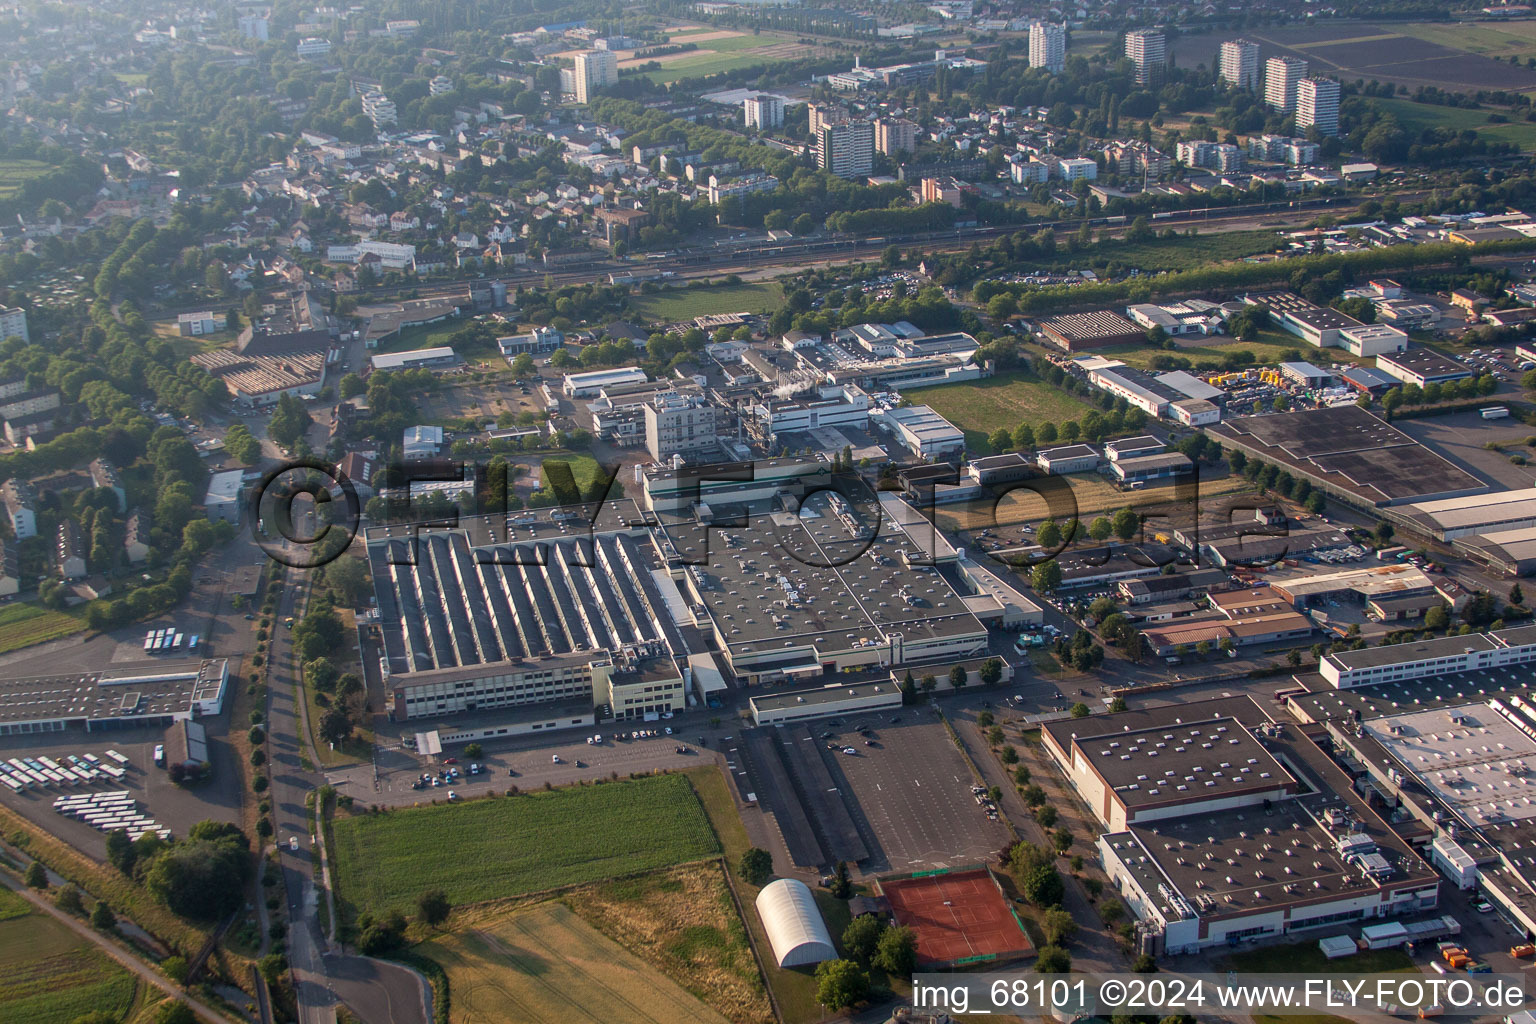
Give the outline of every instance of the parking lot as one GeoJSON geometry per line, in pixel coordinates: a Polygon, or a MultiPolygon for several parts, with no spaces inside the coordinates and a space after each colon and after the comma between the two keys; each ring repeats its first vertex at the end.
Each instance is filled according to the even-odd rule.
{"type": "MultiPolygon", "coordinates": [[[[467,775],[471,759],[464,756],[462,746],[444,752],[455,757],[463,775],[452,787],[475,796],[493,787],[502,792],[514,785],[522,789],[542,787],[546,782],[558,786],[604,777],[665,769],[679,770],[694,767],[710,756],[729,730],[708,728],[696,720],[690,723],[678,722],[634,724],[625,733],[640,728],[652,729],[658,734],[655,738],[615,741],[614,722],[587,730],[566,730],[551,744],[552,736],[535,736],[484,742],[485,756],[478,760],[487,770],[476,776],[467,775]],[[588,745],[584,739],[600,729],[604,738],[601,745],[588,745]],[[667,736],[663,730],[671,724],[676,735],[667,736]],[[708,742],[702,748],[698,741],[702,735],[708,742]]],[[[363,802],[400,805],[446,798],[448,790],[445,786],[412,789],[422,772],[437,772],[447,762],[421,755],[396,743],[377,748],[375,763],[328,771],[326,778],[341,793],[363,802]]]]}
{"type": "MultiPolygon", "coordinates": [[[[1521,454],[1528,458],[1536,458],[1536,454],[1523,446],[1524,439],[1534,433],[1529,426],[1512,417],[1485,421],[1477,411],[1401,420],[1395,425],[1436,453],[1461,465],[1487,483],[1512,489],[1531,487],[1532,473],[1529,467],[1516,465],[1509,460],[1509,454],[1483,448],[1489,442],[1512,446],[1509,452],[1521,454]]],[[[1495,396],[1487,400],[1487,405],[1499,405],[1506,396],[1495,396]]]]}
{"type": "Polygon", "coordinates": [[[204,820],[239,822],[241,793],[240,776],[222,721],[206,719],[213,770],[211,777],[193,785],[176,786],[165,771],[153,766],[154,745],[164,742],[164,730],[152,728],[118,729],[89,733],[78,730],[28,736],[8,736],[0,748],[0,759],[49,757],[62,763],[67,756],[90,753],[102,758],[108,748],[127,756],[126,776],[120,781],[36,787],[20,794],[0,789],[0,802],[94,859],[105,858],[105,834],[83,822],[55,813],[52,805],[57,796],[127,789],[138,804],[138,808],[178,838],[185,836],[193,825],[204,820]]]}
{"type": "Polygon", "coordinates": [[[852,747],[857,754],[836,758],[832,777],[857,804],[856,820],[860,818],[873,835],[865,836],[872,858],[860,867],[868,874],[962,865],[989,858],[1010,841],[1009,833],[1000,820],[990,820],[970,791],[975,779],[944,728],[927,710],[910,708],[841,719],[842,726],[813,722],[817,737],[832,731],[834,740],[852,747]],[[852,728],[856,724],[870,727],[870,745],[852,728]]]}

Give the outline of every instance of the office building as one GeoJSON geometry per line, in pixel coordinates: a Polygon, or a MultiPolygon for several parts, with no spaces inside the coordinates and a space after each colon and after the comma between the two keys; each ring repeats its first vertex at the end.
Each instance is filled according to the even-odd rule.
{"type": "Polygon", "coordinates": [[[12,337],[18,337],[25,341],[30,341],[26,313],[22,308],[0,306],[0,341],[12,337]]]}
{"type": "Polygon", "coordinates": [[[618,79],[617,57],[614,52],[607,50],[594,50],[576,53],[573,77],[574,92],[578,103],[588,103],[592,94],[601,89],[615,84],[618,79]]]}
{"type": "Polygon", "coordinates": [[[1242,39],[1222,42],[1219,53],[1219,69],[1221,78],[1235,88],[1244,88],[1257,91],[1260,87],[1260,49],[1258,44],[1242,39]]]}
{"type": "Polygon", "coordinates": [[[1036,21],[1031,24],[1029,40],[1029,63],[1031,68],[1042,68],[1054,74],[1058,74],[1064,71],[1065,59],[1065,29],[1063,25],[1040,21],[1036,21]]]}
{"type": "Polygon", "coordinates": [[[782,97],[768,94],[758,94],[747,98],[743,101],[744,119],[745,126],[750,129],[764,130],[781,127],[784,120],[784,105],[782,97]]]}
{"type": "Polygon", "coordinates": [[[886,118],[876,122],[876,136],[875,147],[878,152],[892,156],[902,153],[910,153],[916,150],[917,126],[914,122],[900,118],[886,118]]]}
{"type": "Polygon", "coordinates": [[[325,56],[331,51],[331,41],[322,37],[305,37],[299,41],[296,47],[297,56],[302,57],[325,56]]]}
{"type": "Polygon", "coordinates": [[[874,125],[867,121],[843,121],[836,123],[822,125],[818,133],[817,166],[840,177],[852,178],[870,174],[873,168],[874,138],[874,125]]]}
{"type": "Polygon", "coordinates": [[[1337,136],[1338,126],[1340,95],[1340,86],[1337,81],[1324,78],[1306,78],[1299,82],[1296,105],[1296,122],[1298,130],[1314,129],[1322,136],[1337,136]]]}
{"type": "Polygon", "coordinates": [[[1166,65],[1166,37],[1160,29],[1140,29],[1127,33],[1125,37],[1125,56],[1135,65],[1135,80],[1139,86],[1154,88],[1162,84],[1166,65]]]}
{"type": "Polygon", "coordinates": [[[1293,57],[1283,56],[1268,59],[1265,66],[1265,101],[1267,105],[1282,112],[1292,112],[1296,108],[1299,83],[1306,77],[1308,66],[1306,61],[1293,57]]]}
{"type": "Polygon", "coordinates": [[[1070,182],[1081,180],[1096,180],[1098,167],[1097,162],[1088,157],[1063,159],[1058,162],[1057,169],[1062,180],[1070,182]]]}

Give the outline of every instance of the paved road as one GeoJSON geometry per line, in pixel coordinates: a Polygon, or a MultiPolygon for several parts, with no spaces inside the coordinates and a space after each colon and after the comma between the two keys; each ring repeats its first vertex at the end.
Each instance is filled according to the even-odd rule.
{"type": "MultiPolygon", "coordinates": [[[[308,746],[307,733],[297,703],[297,679],[292,667],[291,631],[275,629],[272,643],[268,714],[273,820],[279,841],[290,914],[289,955],[298,1000],[300,1024],[334,1024],[336,1001],[343,1002],[368,1024],[428,1024],[430,991],[421,976],[403,966],[347,954],[322,935],[317,914],[318,890],[315,884],[306,795],[320,783],[320,777],[302,767],[301,750],[308,746]],[[299,852],[288,853],[287,843],[290,836],[300,836],[299,852]]],[[[297,585],[286,585],[275,619],[297,615],[297,585]]]]}

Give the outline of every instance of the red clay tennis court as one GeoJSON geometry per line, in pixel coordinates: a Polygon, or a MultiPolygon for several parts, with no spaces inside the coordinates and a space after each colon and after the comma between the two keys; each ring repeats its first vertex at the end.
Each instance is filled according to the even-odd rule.
{"type": "Polygon", "coordinates": [[[940,875],[881,881],[880,886],[898,923],[912,928],[916,936],[918,959],[923,966],[950,965],[983,958],[1001,960],[1017,958],[1031,952],[1033,948],[992,877],[985,868],[940,875]]]}

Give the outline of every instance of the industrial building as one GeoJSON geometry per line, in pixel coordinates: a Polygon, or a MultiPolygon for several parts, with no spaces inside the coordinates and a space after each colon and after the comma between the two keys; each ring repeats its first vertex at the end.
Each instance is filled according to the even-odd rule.
{"type": "Polygon", "coordinates": [[[1105,310],[1096,312],[1067,314],[1051,317],[1041,321],[1039,327],[1046,341],[1069,353],[1126,344],[1144,343],[1146,339],[1146,332],[1134,322],[1117,312],[1105,310]]]}
{"type": "Polygon", "coordinates": [[[1413,384],[1422,387],[1430,383],[1447,383],[1472,377],[1473,373],[1468,367],[1424,346],[1418,346],[1393,353],[1378,354],[1376,362],[1376,367],[1405,384],[1413,384]]]}
{"type": "Polygon", "coordinates": [[[1409,504],[1395,510],[1393,519],[1421,534],[1443,542],[1449,542],[1468,536],[1536,527],[1536,488],[1524,488],[1493,493],[1409,504]]]}
{"type": "Polygon", "coordinates": [[[900,686],[889,681],[848,685],[834,684],[818,689],[802,690],[755,696],[749,700],[754,723],[760,726],[775,725],[835,715],[899,708],[904,703],[900,686]]]}
{"type": "Polygon", "coordinates": [[[928,406],[906,406],[883,411],[878,414],[877,422],[887,424],[903,447],[919,458],[928,459],[944,459],[961,454],[966,446],[964,433],[928,406]]]}
{"type": "Polygon", "coordinates": [[[77,727],[90,731],[170,724],[199,717],[221,714],[229,676],[225,659],[194,659],[66,676],[13,678],[0,681],[0,736],[55,732],[77,727]]]}
{"type": "Polygon", "coordinates": [[[1324,679],[1337,688],[1344,689],[1361,686],[1490,669],[1536,661],[1536,626],[1525,625],[1495,631],[1435,638],[1387,646],[1326,654],[1319,662],[1319,670],[1324,679]]]}
{"type": "Polygon", "coordinates": [[[1437,876],[1351,788],[1348,777],[1304,736],[1293,740],[1290,729],[1275,724],[1250,697],[1233,697],[1050,723],[1042,731],[1042,745],[1107,829],[1098,841],[1099,858],[1111,882],[1137,921],[1137,949],[1154,955],[1193,953],[1238,942],[1432,910],[1439,904],[1437,876]]]}

